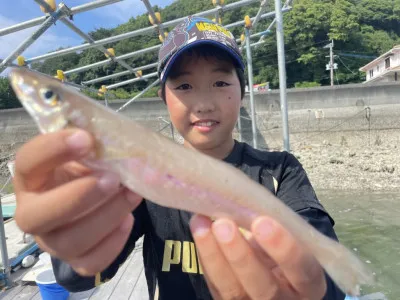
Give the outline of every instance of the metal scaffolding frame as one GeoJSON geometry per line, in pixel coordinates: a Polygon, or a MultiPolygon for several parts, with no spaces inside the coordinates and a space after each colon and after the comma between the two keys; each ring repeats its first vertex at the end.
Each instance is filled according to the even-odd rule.
{"type": "MultiPolygon", "coordinates": [[[[13,60],[46,31],[55,21],[59,20],[89,43],[56,51],[29,59],[25,60],[26,65],[41,60],[91,48],[96,48],[106,54],[109,58],[105,60],[62,72],[66,76],[76,73],[83,72],[92,68],[97,68],[112,62],[116,62],[128,70],[83,82],[79,85],[75,83],[65,82],[66,83],[80,89],[88,89],[87,85],[96,83],[113,78],[134,73],[137,77],[132,79],[127,80],[106,86],[106,90],[112,89],[142,80],[157,76],[156,72],[140,76],[137,75],[137,71],[150,69],[156,67],[158,63],[154,63],[139,67],[134,68],[129,65],[123,60],[136,56],[160,49],[161,44],[118,56],[113,56],[103,45],[131,37],[152,33],[156,29],[160,35],[160,39],[166,37],[166,33],[164,29],[169,26],[174,26],[186,17],[183,17],[163,23],[157,17],[153,9],[149,0],[142,0],[152,20],[152,26],[96,41],[82,31],[64,17],[109,4],[121,1],[122,0],[101,0],[70,9],[61,3],[55,12],[51,12],[50,6],[43,0],[33,0],[49,11],[46,17],[38,18],[25,22],[0,30],[0,34],[3,35],[33,26],[44,20],[43,23],[37,31],[4,60],[0,64],[0,72],[7,66],[11,65],[13,60]]],[[[253,80],[251,48],[261,45],[265,36],[281,16],[276,15],[287,11],[291,9],[290,4],[291,0],[287,0],[284,6],[279,10],[275,6],[275,12],[271,12],[263,14],[267,5],[267,0],[262,0],[258,11],[255,17],[249,18],[252,26],[254,26],[261,20],[272,16],[276,17],[265,31],[254,34],[251,34],[251,29],[245,27],[246,38],[242,43],[240,48],[241,52],[246,45],[246,49],[249,74],[249,86],[252,122],[253,140],[253,146],[257,148],[257,142],[255,136],[256,125],[255,114],[254,98],[252,86],[253,80]],[[259,42],[251,44],[250,38],[261,36],[259,42]]],[[[206,16],[215,13],[216,21],[220,22],[219,18],[221,13],[248,5],[258,1],[256,0],[242,0],[226,5],[221,4],[221,0],[215,0],[215,8],[195,14],[197,16],[206,16]]],[[[230,24],[224,25],[227,29],[237,26],[241,26],[246,24],[246,20],[242,20],[230,24]]],[[[280,81],[283,79],[281,70],[284,65],[283,58],[279,59],[280,81]]],[[[285,90],[281,96],[282,110],[287,112],[285,106],[285,90]]],[[[277,34],[278,50],[283,48],[277,34]]],[[[287,121],[283,114],[284,130],[287,121]]],[[[286,85],[281,86],[281,90],[286,89],[286,85]]],[[[284,132],[285,139],[286,141],[286,132],[284,132]]],[[[277,33],[281,32],[277,29],[277,33]]]]}
{"type": "MultiPolygon", "coordinates": [[[[161,44],[118,56],[113,56],[103,45],[136,36],[148,34],[157,30],[162,38],[166,37],[165,27],[177,25],[184,17],[173,20],[163,23],[157,17],[153,9],[149,0],[142,0],[152,20],[152,26],[96,41],[82,31],[64,17],[117,2],[123,0],[100,0],[69,9],[62,2],[54,13],[49,6],[44,0],[33,0],[49,11],[46,17],[38,18],[25,22],[0,30],[0,36],[33,26],[44,20],[44,22],[36,32],[4,60],[0,62],[0,72],[7,66],[11,65],[13,60],[38,38],[57,20],[59,20],[89,43],[60,50],[25,60],[25,64],[30,64],[33,62],[58,56],[90,48],[96,48],[110,58],[105,60],[90,64],[63,72],[65,76],[86,71],[93,68],[97,68],[112,62],[116,62],[128,70],[83,82],[80,85],[66,81],[65,83],[80,89],[91,89],[86,86],[113,78],[134,73],[137,77],[106,86],[106,90],[113,89],[125,85],[157,76],[156,72],[140,76],[137,76],[137,71],[145,70],[157,67],[157,62],[140,67],[133,68],[123,60],[154,51],[160,50],[161,44]]],[[[263,39],[268,33],[279,17],[277,14],[291,10],[290,4],[291,0],[287,0],[282,8],[278,10],[275,2],[275,12],[270,12],[263,14],[267,5],[267,0],[262,0],[258,11],[255,17],[249,18],[252,26],[251,27],[255,26],[260,20],[270,17],[275,17],[266,30],[255,34],[251,34],[251,28],[245,28],[245,38],[240,47],[241,52],[246,45],[246,47],[249,75],[249,86],[252,122],[253,140],[253,146],[257,148],[257,141],[255,137],[256,125],[254,99],[252,86],[253,80],[251,48],[256,47],[264,43],[263,39]],[[250,39],[261,36],[259,42],[251,44],[250,39]]],[[[195,14],[197,16],[206,16],[215,13],[216,21],[220,22],[219,18],[221,13],[248,5],[258,1],[256,0],[242,0],[226,5],[221,4],[221,0],[215,0],[215,8],[195,14]]],[[[285,93],[286,85],[281,85],[281,90],[284,89],[281,99],[283,116],[284,130],[284,141],[288,140],[286,136],[287,118],[283,115],[287,114],[285,93]]],[[[238,26],[242,26],[246,24],[246,20],[241,20],[224,26],[229,29],[238,26]]],[[[280,82],[283,78],[281,70],[285,66],[279,58],[280,82]]],[[[281,42],[278,36],[279,32],[277,27],[277,32],[278,50],[282,48],[281,42]]],[[[285,149],[289,149],[285,141],[285,149]]],[[[107,91],[105,95],[107,105],[107,91]]],[[[241,40],[237,38],[237,43],[241,40]]],[[[241,127],[239,118],[239,128],[241,127]]],[[[134,100],[138,99],[134,96],[134,100]]]]}
{"type": "MultiPolygon", "coordinates": [[[[111,58],[102,61],[90,64],[84,66],[69,70],[68,70],[63,73],[67,76],[74,73],[79,73],[93,68],[97,68],[108,64],[112,62],[111,58]]],[[[154,51],[161,49],[161,44],[158,45],[152,46],[147,48],[128,53],[115,57],[115,59],[124,59],[131,58],[137,56],[154,51]]],[[[243,20],[223,26],[227,28],[232,28],[238,26],[243,26],[246,22],[243,20]]],[[[275,16],[275,12],[270,12],[260,16],[260,20],[275,16]]],[[[125,72],[115,74],[110,78],[126,75],[128,74],[125,72]]],[[[145,67],[138,67],[133,70],[139,70],[145,67]]],[[[284,12],[288,11],[292,8],[285,8],[284,12]]],[[[99,78],[95,82],[99,82],[103,79],[99,78]]],[[[258,33],[253,36],[255,37],[261,35],[258,33]]],[[[106,76],[105,78],[109,79],[110,77],[106,76]]],[[[255,20],[255,17],[250,19],[255,20]]],[[[240,39],[236,40],[240,42],[240,39]]],[[[87,82],[81,84],[87,84],[87,82]]]]}
{"type": "MultiPolygon", "coordinates": [[[[187,17],[182,17],[164,23],[158,19],[151,5],[150,0],[142,0],[153,21],[153,25],[148,27],[107,38],[96,41],[72,24],[66,17],[124,0],[99,0],[69,9],[62,2],[54,12],[48,13],[44,16],[20,23],[0,30],[0,36],[5,35],[34,26],[41,25],[38,29],[5,59],[0,61],[0,73],[8,66],[15,66],[13,60],[27,49],[33,43],[54,23],[59,20],[84,39],[88,43],[52,52],[25,60],[25,65],[42,60],[92,48],[96,48],[111,57],[105,60],[63,72],[65,76],[105,65],[111,62],[116,62],[128,70],[87,81],[79,84],[62,80],[65,84],[81,90],[99,91],[86,85],[88,85],[130,74],[138,71],[151,69],[157,66],[157,62],[143,66],[134,68],[129,65],[123,60],[157,50],[161,47],[161,44],[118,56],[113,56],[103,45],[108,44],[136,36],[151,34],[156,30],[163,39],[167,36],[165,29],[176,25],[187,17]]],[[[253,27],[261,20],[271,17],[276,17],[265,31],[252,34],[249,26],[244,28],[246,39],[241,45],[241,51],[246,45],[246,51],[249,75],[249,84],[253,138],[253,146],[257,148],[256,131],[256,119],[253,90],[253,76],[251,48],[256,47],[264,43],[264,37],[269,33],[272,26],[276,23],[280,84],[281,106],[285,150],[290,151],[288,134],[286,92],[286,77],[283,32],[283,13],[291,9],[290,4],[291,0],[287,0],[282,8],[280,0],[275,0],[275,12],[263,13],[266,8],[266,0],[262,0],[256,17],[249,18],[253,27]],[[250,39],[261,36],[260,40],[252,45],[250,39]]],[[[214,14],[218,23],[221,13],[252,4],[261,0],[241,0],[225,5],[219,0],[215,0],[215,8],[195,14],[193,15],[204,17],[214,14]]],[[[106,86],[104,94],[107,106],[107,98],[110,94],[107,90],[113,89],[131,83],[157,76],[157,72],[144,75],[106,86]]],[[[129,104],[138,99],[146,92],[160,83],[158,78],[146,88],[115,111],[119,112],[126,108],[129,104]]],[[[1,240],[0,244],[4,261],[8,259],[5,244],[4,233],[0,229],[1,240]]],[[[224,26],[229,29],[238,26],[246,25],[246,20],[241,20],[224,26]]],[[[42,0],[33,0],[38,4],[51,11],[50,7],[42,0]]],[[[240,115],[238,121],[240,128],[240,115]]]]}
{"type": "MultiPolygon", "coordinates": [[[[39,25],[41,25],[47,18],[47,16],[42,16],[44,17],[39,17],[34,19],[17,24],[11,26],[6,28],[0,29],[0,36],[8,35],[8,34],[39,25]]],[[[93,2],[74,7],[70,9],[71,13],[71,15],[75,15],[81,13],[94,9],[107,5],[122,1],[124,0],[98,0],[93,2]]]]}
{"type": "MultiPolygon", "coordinates": [[[[124,72],[120,72],[105,76],[82,82],[81,83],[81,84],[86,85],[95,83],[100,82],[114,78],[120,77],[121,76],[128,75],[132,72],[128,71],[122,71],[124,72]]],[[[144,66],[138,67],[133,70],[136,72],[141,70],[145,70],[154,68],[158,66],[158,64],[156,61],[155,63],[149,64],[144,66]]]]}
{"type": "MultiPolygon", "coordinates": [[[[27,64],[49,58],[76,52],[84,50],[95,47],[97,45],[102,45],[111,43],[119,41],[128,38],[135,37],[135,36],[152,34],[156,30],[158,26],[154,25],[149,27],[125,33],[111,37],[96,41],[92,44],[88,43],[64,49],[56,51],[46,54],[28,59],[26,61],[27,64]]],[[[231,10],[249,5],[259,1],[260,0],[240,0],[240,1],[225,5],[221,8],[223,12],[229,11],[231,10]]],[[[163,27],[172,27],[178,24],[186,18],[186,16],[180,18],[163,23],[163,27]]],[[[195,14],[193,15],[202,17],[213,14],[220,9],[219,7],[195,14]]]]}
{"type": "MultiPolygon", "coordinates": [[[[86,41],[92,44],[95,42],[90,36],[82,31],[77,27],[70,21],[67,19],[63,19],[63,18],[59,20],[66,25],[69,28],[76,33],[86,41]]],[[[113,54],[101,45],[99,46],[95,46],[96,50],[97,49],[106,55],[110,57],[110,60],[117,63],[128,70],[133,73],[134,72],[132,67],[122,60],[116,59],[113,56],[113,54]]],[[[33,0],[36,2],[40,5],[44,7],[47,11],[51,11],[51,7],[43,0],[33,0]]],[[[71,13],[69,9],[68,8],[69,13],[67,14],[71,15],[71,13]]],[[[53,16],[53,13],[50,13],[51,16],[53,16]]]]}

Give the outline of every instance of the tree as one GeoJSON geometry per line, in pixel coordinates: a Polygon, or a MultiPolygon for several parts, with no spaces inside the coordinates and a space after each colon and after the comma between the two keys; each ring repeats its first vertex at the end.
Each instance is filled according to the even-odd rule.
{"type": "MultiPolygon", "coordinates": [[[[360,67],[366,64],[370,59],[355,56],[351,58],[339,55],[342,52],[378,56],[400,43],[400,0],[295,0],[291,11],[284,14],[284,22],[287,80],[288,87],[292,87],[311,84],[330,85],[330,74],[325,67],[329,60],[329,50],[324,48],[333,38],[335,42],[334,52],[340,56],[336,60],[339,67],[335,72],[335,76],[341,84],[362,82],[366,75],[358,71],[360,67]]],[[[265,43],[257,48],[252,48],[254,76],[254,83],[270,82],[271,88],[279,88],[279,80],[275,26],[265,38],[265,43]]],[[[98,49],[90,48],[78,54],[73,53],[33,64],[32,68],[44,73],[54,76],[57,70],[68,70],[107,59],[98,49]]],[[[163,22],[214,8],[211,1],[186,0],[177,0],[162,10],[158,7],[154,7],[154,11],[161,11],[163,22]]],[[[159,44],[158,33],[156,29],[152,33],[123,40],[105,45],[106,48],[113,48],[118,56],[159,44]]],[[[146,12],[125,23],[111,29],[99,28],[89,33],[96,40],[151,26],[146,12]]],[[[68,75],[68,80],[78,83],[126,70],[118,64],[111,63],[79,73],[68,75]]],[[[253,4],[222,14],[222,23],[226,25],[244,19],[244,15],[255,16],[260,6],[253,4]]],[[[152,80],[141,81],[121,87],[114,93],[119,97],[128,98],[143,90],[152,80]]],[[[125,59],[133,68],[156,62],[158,57],[156,50],[142,55],[125,59]]],[[[93,88],[98,89],[104,84],[112,84],[135,77],[134,73],[94,84],[93,88]]],[[[273,19],[264,20],[252,29],[253,33],[265,30],[273,19]]],[[[235,37],[239,38],[244,31],[244,27],[236,27],[231,29],[235,37]]],[[[269,1],[267,11],[274,11],[274,3],[269,1]]],[[[155,72],[156,68],[144,70],[143,75],[155,72]]],[[[237,0],[226,0],[226,5],[237,0]]],[[[212,18],[216,17],[211,14],[205,17],[212,18]]],[[[149,94],[155,94],[153,90],[149,94]]]]}
{"type": "Polygon", "coordinates": [[[9,79],[5,77],[0,77],[0,109],[5,109],[16,108],[21,107],[21,104],[15,94],[9,82],[9,79]]]}

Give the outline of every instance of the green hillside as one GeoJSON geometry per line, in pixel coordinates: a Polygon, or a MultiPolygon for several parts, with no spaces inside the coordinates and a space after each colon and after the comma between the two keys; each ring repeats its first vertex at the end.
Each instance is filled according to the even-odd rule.
{"type": "MultiPolygon", "coordinates": [[[[335,54],[339,56],[336,60],[339,68],[335,73],[335,84],[342,84],[362,82],[366,76],[357,70],[373,59],[400,43],[400,0],[294,0],[292,10],[284,15],[285,44],[287,68],[287,87],[330,85],[330,75],[325,66],[328,62],[329,49],[323,48],[331,39],[335,40],[335,54]]],[[[266,38],[266,43],[253,50],[253,63],[255,83],[270,82],[271,88],[278,88],[278,67],[275,28],[266,38]]],[[[104,60],[104,54],[93,48],[78,54],[70,54],[47,60],[41,63],[33,63],[32,68],[47,74],[55,75],[57,69],[66,70],[104,60]]],[[[161,11],[164,22],[201,11],[213,8],[211,1],[185,0],[178,0],[161,10],[157,6],[154,11],[161,11]]],[[[155,32],[151,35],[136,37],[106,45],[115,49],[116,56],[159,44],[158,33],[155,32]]],[[[89,34],[96,40],[150,26],[147,13],[135,18],[131,18],[128,22],[112,29],[100,28],[89,34]]],[[[70,75],[69,80],[78,83],[126,70],[117,64],[113,63],[81,73],[70,75]]],[[[15,107],[19,105],[5,78],[0,78],[0,109],[15,107]]],[[[255,4],[251,6],[224,13],[222,17],[223,24],[229,24],[243,19],[246,14],[254,17],[259,7],[255,4]]],[[[156,78],[152,78],[147,82],[143,81],[124,86],[114,91],[117,98],[129,98],[141,91],[156,78]]],[[[125,60],[136,68],[157,61],[157,51],[125,60]]],[[[103,84],[107,85],[132,78],[132,74],[102,82],[92,86],[97,89],[103,84]]],[[[266,29],[272,19],[268,19],[260,22],[252,32],[256,33],[266,29]]],[[[243,31],[243,27],[236,27],[233,32],[238,39],[243,31]]],[[[157,95],[155,87],[146,96],[157,95]]],[[[269,10],[274,10],[273,1],[269,1],[270,5],[269,10]]],[[[154,72],[156,68],[142,72],[144,74],[154,72]]],[[[228,0],[224,3],[236,2],[228,0]]]]}

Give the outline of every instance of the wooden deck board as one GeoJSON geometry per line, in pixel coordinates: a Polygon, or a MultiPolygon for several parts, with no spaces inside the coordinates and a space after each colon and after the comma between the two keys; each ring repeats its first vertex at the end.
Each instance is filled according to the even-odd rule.
{"type": "Polygon", "coordinates": [[[95,289],[91,289],[91,290],[75,293],[71,293],[69,299],[67,300],[86,300],[90,299],[90,298],[94,292],[95,289]]]}
{"type": "Polygon", "coordinates": [[[130,264],[131,260],[136,256],[142,257],[142,238],[136,244],[135,250],[131,254],[125,262],[120,268],[114,277],[108,282],[94,289],[93,293],[89,299],[92,300],[101,300],[114,299],[111,296],[117,284],[121,281],[127,280],[127,277],[125,275],[127,268],[130,264]]]}
{"type": "Polygon", "coordinates": [[[29,285],[25,285],[22,290],[20,290],[18,294],[12,298],[10,299],[15,300],[29,300],[36,295],[39,291],[38,287],[35,285],[33,286],[29,285]]]}
{"type": "Polygon", "coordinates": [[[88,299],[93,300],[106,300],[110,299],[110,295],[120,279],[121,278],[122,278],[127,268],[129,260],[122,265],[115,276],[108,282],[94,289],[92,294],[90,298],[88,299]]]}
{"type": "Polygon", "coordinates": [[[13,287],[3,292],[1,292],[0,297],[1,300],[10,300],[20,292],[24,287],[19,285],[14,287],[13,287]]]}
{"type": "Polygon", "coordinates": [[[129,299],[131,300],[135,300],[139,299],[144,300],[148,300],[149,298],[148,291],[148,287],[145,275],[144,269],[142,269],[142,271],[140,275],[137,283],[129,299]]]}
{"type": "MultiPolygon", "coordinates": [[[[133,299],[148,299],[147,284],[144,277],[142,252],[141,245],[141,241],[138,241],[137,249],[134,250],[127,260],[121,267],[115,276],[108,282],[100,286],[87,291],[70,294],[69,300],[82,300],[133,299]]],[[[36,285],[23,285],[20,280],[23,275],[28,269],[22,269],[12,274],[13,281],[16,285],[8,290],[0,293],[0,300],[41,300],[39,289],[36,285]]]]}
{"type": "MultiPolygon", "coordinates": [[[[129,263],[122,279],[124,280],[119,280],[112,293],[110,296],[110,299],[114,300],[124,300],[128,299],[133,292],[135,288],[143,268],[142,252],[136,252],[135,254],[129,262],[129,263]]],[[[142,299],[141,297],[137,299],[142,299]]]]}
{"type": "Polygon", "coordinates": [[[37,293],[37,294],[33,296],[30,300],[42,300],[42,298],[40,292],[37,293]]]}
{"type": "Polygon", "coordinates": [[[90,300],[105,300],[112,299],[111,295],[114,291],[115,288],[121,280],[125,280],[125,274],[129,265],[130,261],[139,253],[135,252],[129,256],[127,260],[120,268],[115,276],[108,282],[96,288],[94,292],[90,298],[90,300]]]}

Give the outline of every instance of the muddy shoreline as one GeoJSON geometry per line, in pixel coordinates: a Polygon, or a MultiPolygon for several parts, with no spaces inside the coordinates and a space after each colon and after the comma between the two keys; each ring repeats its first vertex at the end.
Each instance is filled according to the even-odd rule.
{"type": "MultiPolygon", "coordinates": [[[[318,140],[307,140],[303,133],[291,136],[292,152],[302,164],[307,173],[314,188],[318,190],[376,191],[393,191],[400,190],[400,130],[389,130],[376,133],[368,140],[359,135],[355,137],[351,132],[326,135],[318,140]]],[[[0,189],[9,177],[7,162],[15,158],[15,153],[20,145],[1,145],[0,168],[0,189]]]]}

